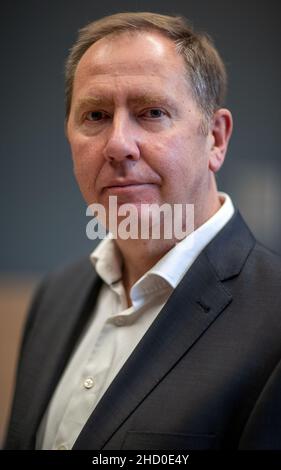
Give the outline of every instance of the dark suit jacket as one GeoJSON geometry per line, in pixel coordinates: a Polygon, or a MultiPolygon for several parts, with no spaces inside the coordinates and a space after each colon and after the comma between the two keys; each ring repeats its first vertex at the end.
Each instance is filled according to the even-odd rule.
{"type": "MultiPolygon", "coordinates": [[[[276,419],[267,424],[266,435],[262,437],[263,427],[256,442],[257,427],[262,421],[257,410],[267,398],[269,383],[281,357],[281,259],[256,242],[256,241],[237,211],[234,216],[198,257],[114,380],[85,425],[75,444],[74,449],[189,449],[225,449],[274,447],[281,448],[280,426],[276,419]]],[[[6,445],[8,449],[34,449],[36,432],[47,406],[76,342],[86,325],[93,308],[101,283],[89,261],[85,259],[74,266],[49,276],[41,286],[36,296],[26,326],[20,357],[15,395],[6,445]]]]}

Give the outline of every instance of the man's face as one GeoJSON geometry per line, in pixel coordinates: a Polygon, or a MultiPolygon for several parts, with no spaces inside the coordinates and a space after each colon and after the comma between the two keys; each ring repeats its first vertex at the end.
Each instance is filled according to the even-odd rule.
{"type": "Polygon", "coordinates": [[[74,81],[71,110],[67,126],[67,132],[72,151],[75,174],[81,191],[88,204],[99,203],[107,207],[110,194],[117,196],[118,203],[148,204],[179,203],[195,203],[195,211],[200,209],[207,197],[211,174],[209,167],[209,158],[212,141],[211,132],[204,136],[201,130],[202,113],[194,100],[186,78],[186,72],[183,58],[176,53],[174,43],[160,34],[153,32],[143,32],[133,35],[123,34],[114,38],[106,37],[91,46],[82,57],[77,67],[74,81]]]}

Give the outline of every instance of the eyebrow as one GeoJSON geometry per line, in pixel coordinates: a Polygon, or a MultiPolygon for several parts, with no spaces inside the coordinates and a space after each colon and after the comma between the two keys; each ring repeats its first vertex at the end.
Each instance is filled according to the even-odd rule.
{"type": "MultiPolygon", "coordinates": [[[[177,108],[176,104],[173,99],[165,95],[153,94],[143,93],[145,94],[136,95],[129,97],[127,101],[129,104],[142,105],[144,106],[147,105],[159,104],[167,106],[172,109],[176,110],[177,108]]],[[[76,113],[78,113],[84,108],[92,106],[95,107],[110,106],[114,106],[114,99],[104,96],[91,96],[85,97],[80,99],[76,106],[76,113]]]]}
{"type": "Polygon", "coordinates": [[[113,104],[112,100],[108,99],[109,98],[90,96],[92,97],[86,97],[79,100],[76,106],[76,112],[78,112],[83,108],[91,106],[98,107],[102,105],[111,105],[113,104]]]}
{"type": "Polygon", "coordinates": [[[165,104],[166,105],[170,107],[175,107],[175,104],[173,100],[169,97],[165,95],[153,94],[144,94],[137,96],[133,97],[128,100],[129,103],[133,103],[141,105],[151,105],[157,103],[165,104]]]}

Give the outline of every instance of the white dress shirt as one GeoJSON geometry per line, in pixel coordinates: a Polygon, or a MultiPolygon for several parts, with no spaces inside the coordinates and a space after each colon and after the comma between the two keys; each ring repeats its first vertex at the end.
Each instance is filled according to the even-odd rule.
{"type": "Polygon", "coordinates": [[[221,207],[210,219],[191,234],[179,242],[133,285],[130,291],[131,307],[128,306],[121,276],[122,263],[120,254],[114,240],[108,237],[101,242],[91,255],[91,260],[97,272],[104,282],[101,289],[91,318],[85,333],[73,353],[48,407],[37,434],[37,449],[71,449],[86,422],[109,386],[165,304],[169,297],[200,253],[230,219],[235,211],[230,197],[224,193],[220,193],[221,207]]]}

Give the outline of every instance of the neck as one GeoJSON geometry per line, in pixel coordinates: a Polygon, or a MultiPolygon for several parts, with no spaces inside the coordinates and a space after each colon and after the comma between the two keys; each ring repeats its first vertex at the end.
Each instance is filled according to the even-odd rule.
{"type": "Polygon", "coordinates": [[[147,240],[118,240],[116,241],[123,257],[123,282],[127,291],[129,291],[133,284],[140,278],[160,260],[175,244],[175,240],[155,240],[151,239],[147,240]]]}

